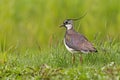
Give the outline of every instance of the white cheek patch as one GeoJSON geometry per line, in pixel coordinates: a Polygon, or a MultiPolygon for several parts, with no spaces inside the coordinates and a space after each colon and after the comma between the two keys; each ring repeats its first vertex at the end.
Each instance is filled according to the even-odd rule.
{"type": "Polygon", "coordinates": [[[72,28],[72,25],[70,24],[68,24],[66,25],[67,29],[68,30],[72,28]]]}

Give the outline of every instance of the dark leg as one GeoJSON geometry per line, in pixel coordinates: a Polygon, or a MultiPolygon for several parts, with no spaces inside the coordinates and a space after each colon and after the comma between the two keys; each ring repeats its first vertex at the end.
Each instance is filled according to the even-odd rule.
{"type": "Polygon", "coordinates": [[[82,54],[80,54],[80,61],[81,65],[83,61],[82,57],[82,54]]]}
{"type": "Polygon", "coordinates": [[[75,60],[75,56],[72,52],[72,64],[74,64],[75,60]]]}

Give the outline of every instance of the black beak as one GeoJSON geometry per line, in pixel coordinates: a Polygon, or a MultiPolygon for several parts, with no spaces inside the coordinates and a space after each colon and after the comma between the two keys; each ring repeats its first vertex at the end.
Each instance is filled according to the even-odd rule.
{"type": "Polygon", "coordinates": [[[59,27],[62,28],[60,27],[64,27],[64,24],[61,24],[59,27]]]}

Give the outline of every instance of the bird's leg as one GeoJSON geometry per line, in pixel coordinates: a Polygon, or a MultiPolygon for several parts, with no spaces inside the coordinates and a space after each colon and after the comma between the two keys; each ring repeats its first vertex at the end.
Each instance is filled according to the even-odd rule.
{"type": "Polygon", "coordinates": [[[82,54],[80,54],[80,61],[81,65],[83,61],[82,57],[82,54]]]}
{"type": "Polygon", "coordinates": [[[75,60],[75,56],[72,52],[72,64],[74,64],[75,60]]]}

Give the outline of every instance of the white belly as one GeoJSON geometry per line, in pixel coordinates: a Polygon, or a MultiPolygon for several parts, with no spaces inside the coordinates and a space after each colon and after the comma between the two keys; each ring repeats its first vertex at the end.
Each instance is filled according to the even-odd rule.
{"type": "Polygon", "coordinates": [[[64,40],[64,44],[68,51],[72,53],[76,53],[78,52],[73,49],[67,46],[65,42],[65,38],[64,40]]]}
{"type": "MultiPolygon", "coordinates": [[[[78,51],[76,51],[73,49],[67,46],[66,42],[65,44],[65,38],[64,40],[64,44],[68,51],[72,53],[78,53],[78,51]]],[[[88,50],[88,52],[81,50],[80,52],[87,54],[90,52],[88,50]]]]}

